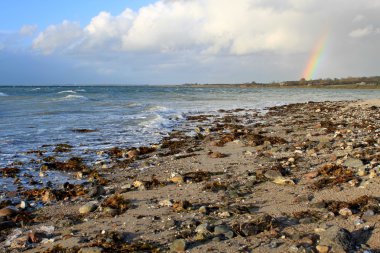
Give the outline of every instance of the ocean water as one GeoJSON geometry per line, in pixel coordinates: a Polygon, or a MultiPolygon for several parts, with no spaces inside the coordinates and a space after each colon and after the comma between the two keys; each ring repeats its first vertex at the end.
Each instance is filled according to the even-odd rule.
{"type": "MultiPolygon", "coordinates": [[[[141,86],[75,86],[69,87],[42,86],[38,87],[0,87],[0,168],[8,165],[15,161],[23,162],[22,169],[35,170],[28,162],[31,157],[24,152],[32,150],[44,149],[48,151],[58,143],[66,143],[74,146],[73,153],[88,153],[117,146],[124,147],[139,146],[157,142],[169,131],[180,124],[188,113],[214,112],[219,109],[248,108],[263,109],[270,106],[299,102],[367,99],[380,97],[380,90],[300,89],[267,89],[253,88],[249,89],[231,88],[197,88],[173,87],[141,86]],[[96,131],[89,133],[77,133],[74,129],[90,129],[96,131]]],[[[0,178],[0,183],[5,186],[4,179],[0,178]]]]}

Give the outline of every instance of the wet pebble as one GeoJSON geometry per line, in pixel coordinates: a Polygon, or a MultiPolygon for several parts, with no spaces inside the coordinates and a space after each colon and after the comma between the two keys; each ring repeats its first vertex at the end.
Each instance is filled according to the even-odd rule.
{"type": "Polygon", "coordinates": [[[97,208],[98,207],[97,202],[91,201],[93,202],[89,202],[84,205],[82,205],[79,209],[79,213],[81,214],[85,214],[95,211],[97,208]]]}

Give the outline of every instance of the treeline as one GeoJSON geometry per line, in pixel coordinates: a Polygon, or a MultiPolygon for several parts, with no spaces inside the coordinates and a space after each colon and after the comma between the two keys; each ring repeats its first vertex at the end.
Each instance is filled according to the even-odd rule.
{"type": "MultiPolygon", "coordinates": [[[[372,77],[355,77],[339,78],[332,79],[330,78],[324,79],[306,80],[303,78],[298,81],[273,82],[272,85],[289,86],[319,86],[340,85],[346,86],[349,85],[349,86],[356,85],[358,86],[363,85],[380,85],[380,76],[376,76],[372,77]]],[[[257,85],[257,83],[253,82],[251,83],[257,85]]],[[[261,84],[264,85],[264,83],[261,84]]]]}

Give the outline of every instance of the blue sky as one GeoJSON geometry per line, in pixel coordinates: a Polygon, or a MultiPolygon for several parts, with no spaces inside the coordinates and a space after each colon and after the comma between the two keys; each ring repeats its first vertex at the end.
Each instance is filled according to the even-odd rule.
{"type": "Polygon", "coordinates": [[[74,20],[84,24],[88,23],[91,19],[93,17],[102,11],[107,11],[115,15],[121,13],[126,7],[137,10],[143,6],[155,2],[151,0],[96,0],[59,0],[55,1],[37,0],[14,0],[6,1],[0,1],[0,31],[12,31],[20,29],[24,24],[33,24],[43,29],[52,24],[56,24],[61,22],[64,20],[74,20]]]}
{"type": "Polygon", "coordinates": [[[310,56],[321,37],[326,36],[326,44],[320,58],[318,67],[314,68],[312,78],[330,78],[352,76],[368,76],[379,75],[380,53],[378,46],[380,42],[380,0],[331,0],[325,3],[318,0],[167,0],[156,1],[136,0],[69,0],[61,1],[31,0],[0,1],[0,85],[61,84],[160,84],[265,82],[300,79],[310,60],[310,56]]]}

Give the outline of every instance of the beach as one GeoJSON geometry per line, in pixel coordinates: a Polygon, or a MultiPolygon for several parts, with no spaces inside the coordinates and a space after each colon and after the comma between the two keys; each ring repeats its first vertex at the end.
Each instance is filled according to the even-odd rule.
{"type": "Polygon", "coordinates": [[[90,182],[81,184],[65,184],[55,189],[46,188],[12,193],[22,195],[23,202],[11,207],[1,202],[1,247],[5,252],[247,252],[376,252],[380,249],[379,148],[380,100],[367,101],[313,102],[271,107],[265,111],[249,109],[220,110],[214,114],[190,114],[182,124],[193,126],[191,130],[183,126],[173,131],[158,144],[134,149],[115,148],[102,151],[110,157],[112,166],[98,164],[90,169],[78,160],[45,163],[43,170],[65,170],[90,182]],[[38,207],[28,204],[41,203],[38,207]]]}

